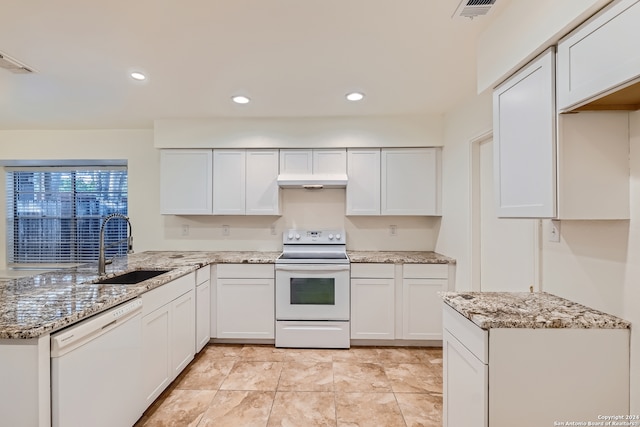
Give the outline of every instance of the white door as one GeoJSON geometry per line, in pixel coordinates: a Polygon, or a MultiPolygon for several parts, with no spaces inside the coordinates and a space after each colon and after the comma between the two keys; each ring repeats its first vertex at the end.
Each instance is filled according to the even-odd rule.
{"type": "Polygon", "coordinates": [[[497,217],[495,205],[493,178],[493,140],[489,140],[480,143],[479,156],[479,190],[480,194],[479,201],[480,207],[476,212],[480,217],[480,243],[479,247],[480,269],[480,291],[528,291],[531,285],[537,291],[536,274],[536,244],[537,228],[535,223],[539,220],[522,218],[512,219],[497,217]]]}

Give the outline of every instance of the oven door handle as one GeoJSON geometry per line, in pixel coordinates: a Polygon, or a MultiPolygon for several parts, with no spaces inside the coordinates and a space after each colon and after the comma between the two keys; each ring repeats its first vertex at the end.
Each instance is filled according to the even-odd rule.
{"type": "Polygon", "coordinates": [[[350,271],[350,264],[323,264],[311,265],[307,264],[303,265],[289,265],[275,264],[275,271],[293,272],[297,273],[304,272],[321,272],[344,271],[350,271]]]}

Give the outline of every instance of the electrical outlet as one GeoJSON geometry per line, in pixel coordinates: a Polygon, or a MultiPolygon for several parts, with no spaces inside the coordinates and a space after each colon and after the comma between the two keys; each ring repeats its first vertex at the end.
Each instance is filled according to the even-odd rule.
{"type": "Polygon", "coordinates": [[[275,224],[272,224],[270,228],[270,231],[271,235],[275,235],[277,234],[276,229],[276,228],[275,224]]]}
{"type": "Polygon", "coordinates": [[[560,225],[560,221],[556,220],[551,220],[550,222],[549,241],[559,243],[560,241],[560,234],[561,230],[560,225]]]}
{"type": "Polygon", "coordinates": [[[228,225],[222,225],[222,235],[225,236],[229,236],[230,234],[230,226],[228,225]]]}
{"type": "Polygon", "coordinates": [[[184,236],[189,236],[189,225],[187,224],[183,224],[181,227],[181,235],[184,236]]]}
{"type": "Polygon", "coordinates": [[[389,232],[390,236],[397,236],[397,226],[395,225],[390,225],[389,228],[389,232]]]}

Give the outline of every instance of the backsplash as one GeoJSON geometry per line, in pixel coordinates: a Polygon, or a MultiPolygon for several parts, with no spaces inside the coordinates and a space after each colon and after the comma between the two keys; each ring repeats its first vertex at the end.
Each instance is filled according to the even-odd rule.
{"type": "Polygon", "coordinates": [[[404,216],[345,216],[345,189],[306,190],[300,189],[281,189],[282,216],[179,216],[167,215],[163,216],[165,249],[184,250],[280,250],[282,246],[282,232],[290,228],[319,229],[336,228],[345,229],[347,236],[347,246],[349,250],[434,250],[440,225],[440,217],[404,216]],[[393,236],[391,226],[395,226],[393,236]]]}

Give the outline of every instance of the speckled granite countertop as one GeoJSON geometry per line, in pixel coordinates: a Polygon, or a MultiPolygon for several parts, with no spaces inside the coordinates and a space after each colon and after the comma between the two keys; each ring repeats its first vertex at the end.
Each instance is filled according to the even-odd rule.
{"type": "Polygon", "coordinates": [[[443,292],[442,297],[445,302],[464,316],[483,329],[500,328],[573,328],[588,329],[592,328],[615,329],[623,329],[630,328],[630,322],[619,318],[545,292],[528,293],[522,292],[443,292]]]}
{"type": "MultiPolygon", "coordinates": [[[[0,281],[0,339],[22,339],[35,338],[60,329],[138,296],[208,264],[234,263],[251,264],[274,263],[281,252],[247,251],[148,251],[115,259],[113,263],[107,266],[107,277],[138,269],[172,270],[136,285],[98,284],[97,264],[86,264],[75,267],[12,280],[0,281]]],[[[347,251],[352,263],[455,263],[452,259],[433,252],[413,252],[393,251],[385,252],[363,251],[347,251]]]]}
{"type": "Polygon", "coordinates": [[[440,264],[454,264],[455,260],[435,252],[427,251],[346,251],[351,263],[392,263],[396,264],[417,263],[440,264]]]}
{"type": "Polygon", "coordinates": [[[0,339],[20,339],[35,338],[59,329],[136,297],[143,293],[191,272],[202,266],[214,263],[274,263],[280,252],[193,252],[177,251],[175,252],[145,252],[115,259],[113,264],[107,266],[107,277],[137,269],[172,269],[169,272],[135,285],[110,285],[91,283],[98,280],[97,264],[87,264],[68,269],[49,272],[35,276],[0,282],[0,339]]]}

